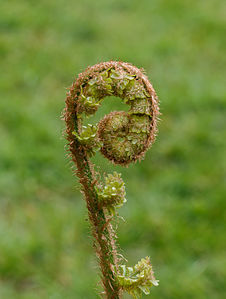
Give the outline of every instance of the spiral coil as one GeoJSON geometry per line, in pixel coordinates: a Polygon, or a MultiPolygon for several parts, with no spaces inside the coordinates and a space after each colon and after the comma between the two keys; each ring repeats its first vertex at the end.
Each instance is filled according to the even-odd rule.
{"type": "Polygon", "coordinates": [[[80,135],[82,131],[82,122],[83,116],[94,114],[100,106],[104,98],[108,96],[115,96],[121,98],[124,103],[130,106],[129,112],[120,111],[112,112],[107,115],[98,123],[97,128],[96,141],[101,143],[100,152],[112,162],[116,164],[126,165],[141,159],[149,147],[154,141],[157,129],[156,128],[157,119],[159,112],[157,96],[151,84],[143,72],[131,64],[121,62],[109,61],[111,62],[100,63],[88,68],[84,72],[80,74],[77,80],[71,87],[67,101],[67,108],[71,113],[67,113],[70,117],[66,120],[69,128],[69,138],[73,143],[73,138],[70,138],[70,133],[74,124],[73,120],[77,120],[77,128],[73,128],[80,135]]]}

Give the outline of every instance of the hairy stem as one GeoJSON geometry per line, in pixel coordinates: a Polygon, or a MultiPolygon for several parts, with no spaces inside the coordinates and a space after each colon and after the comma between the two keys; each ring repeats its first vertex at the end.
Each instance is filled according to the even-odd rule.
{"type": "MultiPolygon", "coordinates": [[[[120,289],[115,278],[115,274],[113,269],[115,265],[117,268],[117,258],[115,240],[113,236],[113,229],[106,216],[103,209],[99,207],[97,195],[94,186],[95,179],[91,164],[88,159],[85,152],[81,149],[82,150],[73,150],[73,157],[77,166],[77,173],[80,178],[80,182],[83,188],[83,192],[85,196],[88,210],[89,219],[92,227],[92,231],[94,239],[94,246],[96,249],[97,254],[100,261],[100,266],[102,274],[102,281],[105,291],[105,295],[107,299],[117,299],[121,298],[120,293],[120,289]]],[[[75,143],[75,147],[78,148],[79,145],[75,143]]]]}

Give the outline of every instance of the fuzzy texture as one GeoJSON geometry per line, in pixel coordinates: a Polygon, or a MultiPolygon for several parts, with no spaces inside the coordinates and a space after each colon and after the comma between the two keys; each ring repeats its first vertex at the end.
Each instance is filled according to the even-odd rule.
{"type": "Polygon", "coordinates": [[[74,95],[77,95],[77,115],[81,118],[82,113],[89,115],[95,113],[104,97],[113,95],[121,98],[126,104],[130,105],[130,109],[128,113],[120,112],[114,112],[107,115],[98,123],[98,137],[103,143],[101,150],[102,154],[111,161],[116,164],[127,165],[132,162],[139,160],[143,157],[146,151],[154,141],[157,130],[157,121],[159,112],[157,96],[153,88],[148,79],[141,70],[127,63],[111,61],[99,64],[89,68],[79,76],[73,89],[74,95]]]}
{"type": "Polygon", "coordinates": [[[152,86],[142,71],[130,64],[122,62],[111,61],[95,65],[86,69],[72,85],[67,95],[64,116],[66,124],[66,137],[68,141],[68,147],[72,160],[77,166],[76,173],[79,178],[87,205],[94,241],[94,246],[99,260],[104,291],[103,297],[110,299],[121,298],[122,291],[127,289],[120,284],[119,273],[118,256],[115,242],[116,236],[110,221],[115,213],[115,208],[119,207],[126,202],[124,184],[119,174],[108,175],[105,179],[105,187],[97,181],[97,175],[92,164],[89,159],[99,148],[101,153],[113,163],[126,166],[130,163],[142,159],[145,153],[154,140],[157,130],[157,120],[159,112],[157,96],[152,86]],[[82,123],[84,118],[95,113],[105,97],[113,95],[119,97],[130,106],[128,113],[120,111],[108,114],[95,126],[84,127],[82,123]]]}

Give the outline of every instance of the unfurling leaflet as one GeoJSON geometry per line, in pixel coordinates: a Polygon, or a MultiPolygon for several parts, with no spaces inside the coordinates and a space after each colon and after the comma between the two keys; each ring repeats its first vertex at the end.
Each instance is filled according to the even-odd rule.
{"type": "Polygon", "coordinates": [[[150,293],[150,287],[154,286],[158,286],[158,280],[155,279],[149,257],[144,258],[146,259],[142,259],[133,267],[127,267],[124,265],[119,265],[119,268],[117,278],[122,288],[130,294],[136,299],[140,297],[142,293],[142,292],[147,295],[150,293]]]}
{"type": "Polygon", "coordinates": [[[64,116],[66,124],[66,136],[71,158],[76,166],[76,173],[79,178],[88,209],[88,213],[94,239],[94,245],[99,261],[101,272],[101,279],[104,290],[103,297],[109,299],[116,299],[121,298],[122,292],[126,291],[137,299],[143,293],[148,294],[150,286],[157,285],[149,258],[142,259],[135,267],[128,267],[120,264],[115,241],[116,235],[111,221],[117,214],[117,210],[126,202],[125,193],[125,185],[120,174],[116,173],[105,175],[104,182],[100,182],[99,177],[90,159],[98,150],[112,163],[126,166],[143,158],[146,151],[154,141],[157,130],[156,125],[159,112],[157,96],[150,82],[141,70],[128,63],[113,61],[98,64],[88,68],[78,76],[77,80],[73,83],[67,95],[64,116]],[[116,111],[104,116],[96,125],[89,124],[85,126],[83,122],[85,118],[94,115],[107,95],[118,97],[129,106],[128,112],[116,111]]]}
{"type": "Polygon", "coordinates": [[[96,186],[95,188],[98,196],[100,207],[104,207],[108,210],[109,214],[115,215],[115,210],[116,208],[120,208],[126,201],[125,194],[125,185],[122,179],[121,178],[121,174],[114,172],[112,176],[112,174],[107,174],[109,175],[105,177],[105,185],[104,187],[100,187],[96,186]]]}

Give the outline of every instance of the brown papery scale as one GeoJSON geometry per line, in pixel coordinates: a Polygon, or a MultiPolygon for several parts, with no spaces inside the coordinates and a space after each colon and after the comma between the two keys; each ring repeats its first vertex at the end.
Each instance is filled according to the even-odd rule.
{"type": "Polygon", "coordinates": [[[143,292],[146,294],[152,285],[157,285],[156,279],[155,281],[149,258],[143,259],[135,266],[127,268],[119,263],[113,228],[110,221],[115,215],[117,210],[125,201],[125,188],[121,175],[116,173],[105,177],[105,183],[98,182],[94,166],[90,161],[90,157],[98,150],[113,163],[126,166],[130,163],[142,159],[146,151],[154,141],[157,130],[156,126],[159,112],[157,96],[151,84],[143,71],[128,63],[113,61],[93,65],[85,70],[72,85],[66,99],[66,106],[64,116],[66,123],[66,134],[71,157],[76,166],[76,173],[80,180],[87,205],[94,241],[94,245],[99,259],[105,298],[121,298],[122,290],[126,291],[136,298],[143,292]],[[91,125],[83,126],[84,118],[93,115],[100,106],[103,100],[107,96],[119,97],[129,108],[128,112],[120,111],[111,112],[103,117],[96,126],[91,125]],[[135,273],[130,273],[132,268],[135,273]]]}

